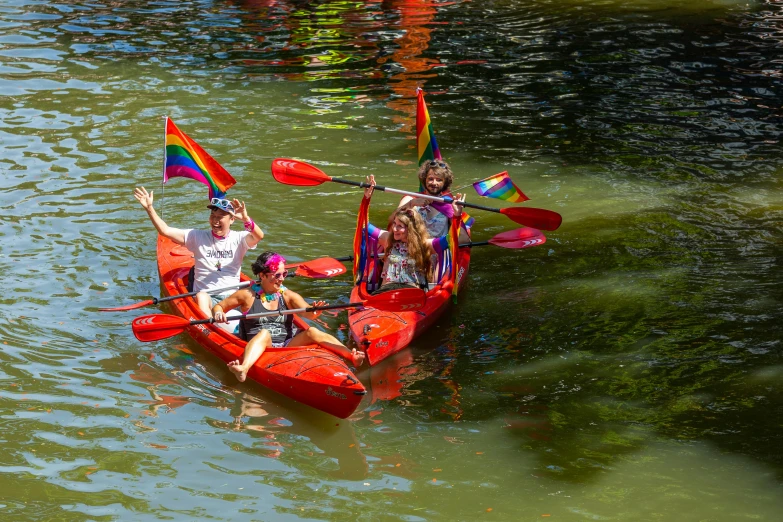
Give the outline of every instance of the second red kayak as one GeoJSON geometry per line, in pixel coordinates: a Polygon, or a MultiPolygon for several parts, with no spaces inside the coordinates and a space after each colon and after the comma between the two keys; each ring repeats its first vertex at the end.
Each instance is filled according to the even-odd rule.
{"type": "MultiPolygon", "coordinates": [[[[458,248],[458,269],[455,282],[449,275],[426,293],[426,304],[420,309],[415,311],[395,312],[382,311],[372,308],[350,311],[348,315],[350,331],[353,338],[366,353],[368,364],[373,365],[398,352],[406,347],[418,336],[435,322],[448,308],[451,302],[452,290],[455,283],[460,289],[466,283],[470,260],[470,248],[458,248]]],[[[351,300],[361,300],[367,297],[366,283],[362,283],[352,289],[351,300]]]]}

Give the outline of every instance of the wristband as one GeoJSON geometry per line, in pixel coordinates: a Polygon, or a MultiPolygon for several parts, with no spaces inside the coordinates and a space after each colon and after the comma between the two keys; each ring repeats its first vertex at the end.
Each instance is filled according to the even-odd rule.
{"type": "Polygon", "coordinates": [[[255,227],[255,224],[253,220],[251,218],[249,221],[245,221],[244,223],[244,227],[246,231],[252,232],[255,227]]]}

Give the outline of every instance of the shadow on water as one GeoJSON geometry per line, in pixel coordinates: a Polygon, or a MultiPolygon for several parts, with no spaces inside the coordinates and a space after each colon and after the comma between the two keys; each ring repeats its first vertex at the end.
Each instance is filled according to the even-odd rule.
{"type": "Polygon", "coordinates": [[[775,467],[780,477],[783,462],[775,449],[782,441],[774,412],[780,412],[780,388],[771,384],[780,367],[758,370],[780,356],[781,319],[757,293],[773,276],[775,254],[767,248],[750,256],[741,243],[728,246],[707,227],[701,228],[654,210],[630,216],[620,226],[616,220],[586,219],[571,225],[558,241],[556,273],[543,274],[538,267],[545,267],[546,247],[526,252],[524,266],[513,256],[489,254],[494,269],[507,275],[504,279],[472,277],[470,294],[458,314],[471,316],[468,329],[454,329],[458,363],[452,374],[469,400],[462,401],[463,419],[486,419],[505,411],[506,429],[529,450],[538,452],[541,471],[571,482],[595,479],[630,453],[639,452],[660,437],[681,441],[707,441],[726,451],[739,453],[775,467]],[[496,308],[484,308],[474,289],[481,283],[483,292],[502,302],[504,313],[519,318],[512,326],[493,331],[491,324],[505,324],[496,308]],[[712,276],[722,271],[733,275],[718,283],[712,276]],[[507,287],[508,280],[521,282],[518,289],[507,287]],[[748,323],[754,325],[752,338],[747,335],[748,323]]]}

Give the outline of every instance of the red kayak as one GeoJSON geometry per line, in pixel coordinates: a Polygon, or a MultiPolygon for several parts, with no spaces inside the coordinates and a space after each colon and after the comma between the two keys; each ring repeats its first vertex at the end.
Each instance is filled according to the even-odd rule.
{"type": "MultiPolygon", "coordinates": [[[[316,345],[289,348],[268,348],[250,371],[247,376],[258,383],[287,397],[340,418],[346,418],[355,411],[366,392],[365,388],[351,371],[344,360],[335,354],[316,345]]],[[[187,278],[190,267],[194,264],[191,252],[159,235],[157,247],[158,269],[165,296],[187,293],[187,278]]],[[[191,337],[206,349],[226,362],[242,358],[246,342],[212,324],[190,325],[186,328],[191,337]]],[[[207,318],[193,299],[184,298],[170,301],[174,313],[188,320],[198,320],[207,318]]],[[[295,317],[299,328],[307,328],[306,323],[295,317]]],[[[242,280],[249,280],[243,273],[242,280]]]]}
{"type": "MultiPolygon", "coordinates": [[[[351,334],[354,340],[365,350],[368,364],[373,365],[398,352],[406,347],[418,336],[428,328],[444,313],[451,303],[452,289],[455,283],[448,275],[426,293],[426,304],[419,310],[407,312],[395,312],[383,311],[372,308],[350,311],[348,317],[351,334]]],[[[458,271],[456,276],[456,283],[461,290],[466,281],[470,262],[470,248],[458,248],[458,271]]],[[[351,301],[366,299],[368,295],[365,282],[353,288],[351,295],[351,301]]]]}

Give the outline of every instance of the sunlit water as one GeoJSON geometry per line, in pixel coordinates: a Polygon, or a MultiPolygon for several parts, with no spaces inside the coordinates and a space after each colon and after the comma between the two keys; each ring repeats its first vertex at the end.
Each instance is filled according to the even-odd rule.
{"type": "MultiPolygon", "coordinates": [[[[0,322],[0,396],[3,450],[0,459],[0,509],[8,520],[307,519],[418,520],[779,520],[783,507],[781,312],[781,61],[783,9],[779,2],[702,1],[294,2],[0,2],[0,172],[3,181],[0,322]],[[161,188],[163,115],[169,115],[232,173],[239,183],[232,189],[267,233],[262,247],[280,250],[291,260],[348,255],[360,193],[335,183],[306,189],[278,185],[268,173],[272,158],[291,156],[316,164],[330,174],[358,180],[371,173],[388,186],[415,190],[414,91],[423,86],[439,142],[461,186],[506,169],[535,206],[559,211],[565,222],[542,247],[512,251],[490,246],[474,250],[469,284],[453,311],[406,352],[359,375],[372,392],[353,417],[340,421],[233,379],[223,365],[184,336],[147,344],[136,341],[128,323],[155,308],[112,315],[97,310],[159,295],[153,228],[131,194],[137,184],[155,190],[156,206],[170,224],[186,228],[206,225],[205,187],[180,178],[161,188]]],[[[346,299],[349,279],[290,281],[306,298],[346,299]]],[[[474,236],[478,241],[517,226],[502,216],[476,210],[474,236]]],[[[380,224],[397,201],[382,193],[374,198],[372,219],[380,224]]],[[[345,314],[336,314],[325,324],[345,339],[345,314]]]]}

